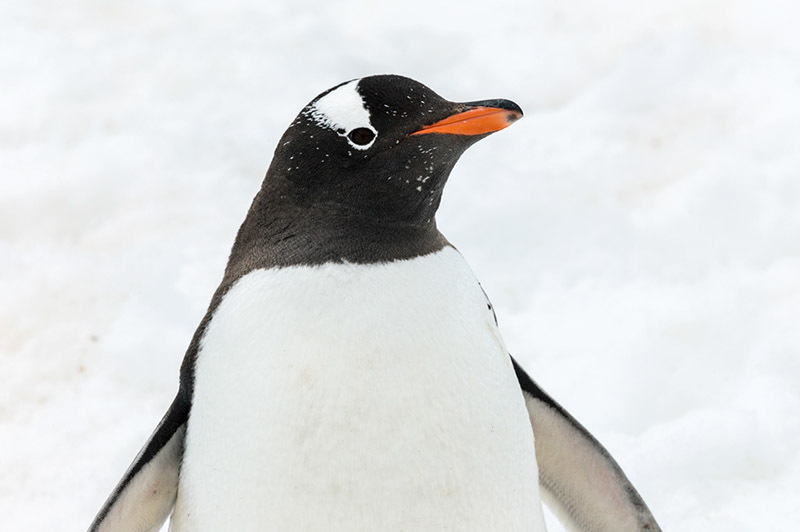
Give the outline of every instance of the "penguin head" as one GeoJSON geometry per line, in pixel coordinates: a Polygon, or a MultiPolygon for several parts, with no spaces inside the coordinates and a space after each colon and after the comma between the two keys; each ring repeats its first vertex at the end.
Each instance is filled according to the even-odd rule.
{"type": "Polygon", "coordinates": [[[290,188],[294,201],[309,209],[337,213],[356,218],[382,222],[420,225],[432,223],[447,177],[461,154],[476,141],[511,124],[523,115],[519,106],[509,100],[491,100],[459,103],[446,100],[424,85],[411,79],[394,75],[377,75],[345,82],[321,94],[307,105],[292,123],[280,141],[265,181],[265,188],[272,183],[284,183],[278,189],[290,188]]]}

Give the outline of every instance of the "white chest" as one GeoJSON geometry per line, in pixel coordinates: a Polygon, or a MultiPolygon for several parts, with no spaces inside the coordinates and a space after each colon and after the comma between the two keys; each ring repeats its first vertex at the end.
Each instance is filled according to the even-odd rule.
{"type": "Polygon", "coordinates": [[[379,265],[335,264],[253,271],[237,282],[223,299],[204,336],[195,370],[195,390],[172,530],[197,532],[225,530],[250,531],[536,531],[543,530],[532,430],[517,381],[483,293],[460,254],[451,247],[425,257],[379,265]]]}

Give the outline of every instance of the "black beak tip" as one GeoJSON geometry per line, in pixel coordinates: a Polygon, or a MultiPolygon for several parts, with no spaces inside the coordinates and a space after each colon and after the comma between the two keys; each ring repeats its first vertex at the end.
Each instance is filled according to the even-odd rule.
{"type": "Polygon", "coordinates": [[[518,119],[523,117],[523,112],[520,106],[514,102],[509,100],[497,100],[502,105],[498,105],[499,108],[504,109],[509,111],[515,116],[514,120],[518,120],[518,119]]]}
{"type": "Polygon", "coordinates": [[[513,123],[522,118],[524,114],[520,106],[511,100],[503,99],[494,99],[490,100],[467,102],[465,105],[469,107],[485,107],[501,109],[508,111],[507,118],[509,124],[513,123]]]}

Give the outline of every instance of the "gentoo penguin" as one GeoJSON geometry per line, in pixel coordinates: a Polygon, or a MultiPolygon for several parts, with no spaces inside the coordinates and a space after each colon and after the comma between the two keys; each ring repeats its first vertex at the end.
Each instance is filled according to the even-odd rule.
{"type": "Polygon", "coordinates": [[[522,110],[508,99],[453,103],[412,79],[381,74],[345,82],[321,94],[302,110],[282,137],[262,185],[238,233],[222,281],[189,346],[181,369],[179,390],[169,410],[95,518],[89,531],[124,532],[157,531],[170,514],[173,532],[340,531],[384,531],[533,532],[546,530],[540,502],[543,498],[572,531],[617,531],[660,530],[649,510],[616,462],[591,434],[533,382],[506,351],[489,301],[461,255],[437,229],[435,217],[445,183],[457,159],[470,145],[522,117],[522,110]]]}

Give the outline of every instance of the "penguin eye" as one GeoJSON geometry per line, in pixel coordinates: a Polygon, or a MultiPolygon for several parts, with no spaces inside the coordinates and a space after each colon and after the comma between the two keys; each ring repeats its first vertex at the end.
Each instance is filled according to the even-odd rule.
{"type": "Polygon", "coordinates": [[[357,128],[353,130],[347,135],[350,140],[355,144],[361,146],[365,146],[371,143],[375,137],[375,133],[370,129],[361,127],[363,128],[357,128]]]}

